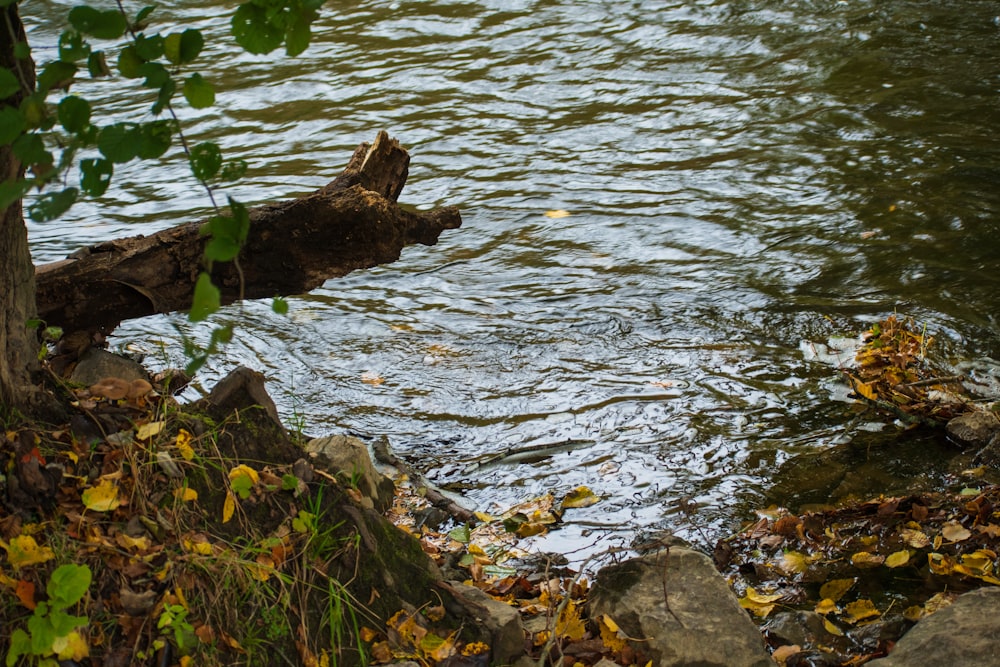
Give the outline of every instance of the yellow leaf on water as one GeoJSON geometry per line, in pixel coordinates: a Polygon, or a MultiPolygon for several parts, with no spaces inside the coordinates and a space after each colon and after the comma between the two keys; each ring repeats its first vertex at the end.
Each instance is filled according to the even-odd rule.
{"type": "Polygon", "coordinates": [[[963,526],[958,521],[951,521],[944,524],[942,527],[941,535],[946,539],[952,542],[957,542],[962,541],[971,537],[971,532],[963,526]]]}
{"type": "Polygon", "coordinates": [[[806,572],[809,565],[818,560],[819,556],[818,554],[810,556],[796,551],[785,551],[777,567],[787,574],[800,574],[806,572]]]}
{"type": "Polygon", "coordinates": [[[836,602],[840,600],[846,592],[852,588],[856,580],[852,578],[844,578],[831,580],[823,584],[820,589],[820,597],[836,602]]]}
{"type": "Polygon", "coordinates": [[[879,555],[866,552],[859,552],[852,554],[851,561],[854,566],[860,568],[867,568],[880,566],[884,561],[886,557],[879,555]]]}
{"type": "Polygon", "coordinates": [[[816,606],[814,611],[818,614],[825,615],[837,611],[837,607],[835,602],[828,598],[823,598],[816,606]]]}
{"type": "Polygon", "coordinates": [[[893,553],[886,558],[885,565],[890,568],[902,567],[908,563],[910,558],[910,552],[907,550],[902,550],[893,553]]]}
{"type": "Polygon", "coordinates": [[[952,573],[955,563],[946,555],[934,552],[928,554],[928,562],[930,570],[937,575],[948,575],[952,573]]]}
{"type": "Polygon", "coordinates": [[[758,593],[753,587],[748,587],[745,596],[739,599],[740,606],[749,610],[756,615],[763,618],[769,615],[776,605],[774,603],[783,596],[780,594],[769,594],[769,595],[758,593]]]}
{"type": "Polygon", "coordinates": [[[590,506],[600,502],[600,498],[594,494],[592,490],[585,486],[579,486],[568,493],[562,498],[561,506],[563,509],[572,508],[580,508],[590,506]]]}
{"type": "Polygon", "coordinates": [[[876,608],[873,602],[866,599],[845,604],[845,613],[850,617],[850,622],[856,622],[870,618],[879,616],[880,612],[876,608]]]}
{"type": "Polygon", "coordinates": [[[19,535],[14,537],[7,544],[0,539],[0,546],[6,550],[9,564],[16,569],[24,566],[43,563],[55,558],[55,553],[48,547],[39,545],[31,535],[19,535]]]}
{"type": "Polygon", "coordinates": [[[85,489],[81,495],[81,500],[86,508],[98,512],[105,512],[114,510],[121,504],[118,495],[118,486],[109,479],[102,479],[96,486],[85,489]]]}
{"type": "Polygon", "coordinates": [[[385,379],[377,373],[372,371],[366,371],[361,374],[361,379],[363,383],[373,386],[377,386],[382,385],[385,381],[385,379]]]}
{"type": "Polygon", "coordinates": [[[545,214],[546,217],[554,219],[564,218],[571,215],[569,211],[559,209],[547,211],[545,214]]]}
{"type": "Polygon", "coordinates": [[[823,621],[824,627],[828,633],[837,636],[844,636],[844,632],[836,625],[827,618],[824,617],[823,621]]]}
{"type": "Polygon", "coordinates": [[[180,429],[176,439],[175,445],[183,458],[190,461],[194,458],[195,453],[191,444],[192,440],[192,436],[186,429],[180,429]]]}
{"type": "Polygon", "coordinates": [[[166,421],[157,421],[155,422],[149,422],[138,427],[136,434],[136,438],[140,440],[146,440],[156,435],[162,431],[166,424],[166,421]]]}
{"type": "Polygon", "coordinates": [[[235,510],[235,499],[232,493],[227,492],[224,504],[222,518],[222,523],[226,523],[231,520],[235,510]]]}
{"type": "Polygon", "coordinates": [[[908,546],[918,549],[928,547],[930,544],[930,539],[925,533],[920,530],[909,528],[900,529],[900,536],[908,546]]]}

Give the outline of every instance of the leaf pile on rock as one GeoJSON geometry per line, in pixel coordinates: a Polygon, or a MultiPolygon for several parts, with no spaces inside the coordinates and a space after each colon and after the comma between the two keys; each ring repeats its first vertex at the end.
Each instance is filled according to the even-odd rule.
{"type": "Polygon", "coordinates": [[[717,543],[716,566],[728,577],[743,606],[758,618],[779,663],[797,653],[821,653],[826,661],[800,664],[857,664],[883,655],[913,622],[947,604],[960,592],[983,586],[1000,585],[1000,487],[989,487],[952,494],[937,493],[905,497],[880,498],[840,509],[795,515],[779,508],[761,513],[760,519],[732,538],[717,543]]]}
{"type": "Polygon", "coordinates": [[[873,326],[862,335],[864,343],[857,351],[855,366],[841,369],[856,395],[869,404],[900,419],[907,424],[922,423],[940,425],[975,408],[961,382],[963,378],[943,371],[930,362],[927,353],[933,342],[933,338],[917,331],[913,320],[901,320],[893,314],[873,326]]]}

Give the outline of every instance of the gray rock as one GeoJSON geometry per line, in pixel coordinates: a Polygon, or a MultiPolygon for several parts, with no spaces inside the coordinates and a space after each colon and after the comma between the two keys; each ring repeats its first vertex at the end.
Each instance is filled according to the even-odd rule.
{"type": "Polygon", "coordinates": [[[306,451],[320,454],[326,457],[330,472],[336,475],[345,485],[356,487],[363,497],[370,499],[374,507],[383,512],[391,506],[394,494],[394,485],[390,480],[376,470],[365,443],[358,439],[347,435],[335,435],[310,440],[305,446],[306,451]]]}
{"type": "Polygon", "coordinates": [[[520,614],[516,609],[491,597],[477,588],[457,582],[448,582],[449,589],[474,621],[490,633],[490,663],[496,665],[507,665],[525,656],[525,633],[520,614]]]}
{"type": "Polygon", "coordinates": [[[90,348],[83,355],[78,362],[69,379],[72,382],[88,386],[92,385],[105,378],[112,377],[121,378],[130,382],[137,379],[149,380],[148,374],[141,364],[99,348],[90,348]]]}
{"type": "Polygon", "coordinates": [[[592,618],[602,614],[608,614],[628,636],[644,640],[632,642],[633,648],[651,658],[657,666],[744,667],[773,667],[774,663],[766,651],[759,631],[707,556],[690,548],[672,547],[600,569],[590,596],[592,618]]]}
{"type": "Polygon", "coordinates": [[[869,662],[870,667],[924,667],[930,665],[1000,665],[1000,616],[997,612],[1000,608],[1000,588],[980,588],[964,594],[951,605],[921,620],[906,634],[902,637],[888,657],[869,662]]]}
{"type": "Polygon", "coordinates": [[[1000,431],[1000,419],[990,411],[979,410],[955,417],[948,422],[946,428],[949,438],[956,443],[964,448],[984,448],[1000,431]]]}

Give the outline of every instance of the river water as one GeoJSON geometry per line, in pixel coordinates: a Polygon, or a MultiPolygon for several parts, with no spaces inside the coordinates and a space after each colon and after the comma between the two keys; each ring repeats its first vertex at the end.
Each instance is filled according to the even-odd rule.
{"type": "MultiPolygon", "coordinates": [[[[239,363],[263,371],[285,420],[313,433],[385,434],[404,459],[484,512],[584,483],[604,498],[598,505],[566,513],[566,526],[542,546],[564,550],[630,539],[639,531],[668,529],[698,540],[730,531],[761,504],[830,498],[830,487],[790,472],[790,460],[842,447],[860,453],[853,474],[864,494],[886,490],[874,469],[948,484],[946,446],[931,436],[875,433],[847,400],[823,345],[833,336],[850,336],[896,310],[933,332],[941,359],[971,362],[981,375],[996,374],[1000,337],[997,303],[1000,217],[1000,5],[993,1],[597,0],[352,0],[324,10],[309,50],[300,57],[231,55],[216,2],[186,0],[156,14],[167,27],[197,26],[218,37],[197,66],[219,88],[218,105],[203,113],[183,112],[191,141],[212,139],[252,166],[247,178],[225,192],[247,203],[274,201],[313,190],[336,176],[356,145],[384,128],[409,148],[413,164],[401,201],[416,206],[458,205],[465,223],[431,248],[410,247],[396,264],[350,275],[291,301],[289,317],[275,316],[264,302],[227,309],[218,320],[239,322],[238,339],[198,377],[203,388],[239,363]]],[[[121,168],[103,201],[77,205],[62,222],[28,225],[36,262],[51,261],[88,242],[153,231],[205,215],[208,204],[178,161],[121,168]]],[[[112,344],[144,349],[152,366],[181,365],[180,332],[205,336],[176,315],[132,322],[120,328],[112,344]]],[[[142,117],[152,100],[114,84],[87,84],[103,118],[142,117]]],[[[54,41],[50,20],[73,3],[31,1],[22,6],[38,56],[54,41]]]]}

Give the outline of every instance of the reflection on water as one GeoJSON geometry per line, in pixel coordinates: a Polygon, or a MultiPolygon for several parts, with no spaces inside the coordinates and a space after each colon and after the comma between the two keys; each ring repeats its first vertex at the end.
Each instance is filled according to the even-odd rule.
{"type": "MultiPolygon", "coordinates": [[[[697,538],[677,502],[684,497],[702,504],[694,521],[702,529],[728,529],[766,496],[778,468],[792,456],[851,441],[860,447],[891,447],[893,440],[853,429],[854,408],[832,397],[832,367],[802,355],[800,340],[822,342],[899,308],[929,324],[950,357],[1000,357],[996,303],[1000,164],[996,97],[1000,63],[996,3],[756,1],[726,2],[507,0],[474,3],[358,0],[328,11],[302,58],[231,56],[219,45],[200,64],[221,89],[218,105],[206,114],[189,114],[192,141],[212,137],[253,169],[231,194],[254,203],[310,191],[335,176],[355,145],[384,127],[408,146],[414,159],[404,202],[461,205],[466,224],[433,248],[410,248],[399,263],[346,277],[294,300],[287,321],[256,303],[220,316],[240,321],[240,338],[200,381],[207,384],[239,362],[264,371],[283,413],[316,433],[342,430],[389,435],[395,448],[434,479],[487,511],[541,493],[587,484],[607,500],[567,516],[571,525],[552,540],[557,548],[663,526],[697,538]],[[545,457],[502,458],[503,452],[549,444],[545,457]],[[546,218],[551,209],[568,209],[570,217],[546,218]]],[[[95,239],[152,231],[203,214],[206,205],[176,162],[123,168],[104,203],[74,208],[69,223],[30,226],[37,260],[51,260],[95,239]]],[[[119,330],[120,338],[150,350],[154,363],[178,363],[181,317],[135,321],[119,330]]],[[[224,34],[216,4],[190,0],[165,18],[224,34]]],[[[123,113],[149,104],[98,84],[102,112],[123,113]]],[[[906,449],[915,457],[942,458],[930,444],[906,449]]],[[[31,35],[37,46],[52,35],[40,18],[31,35]]]]}

